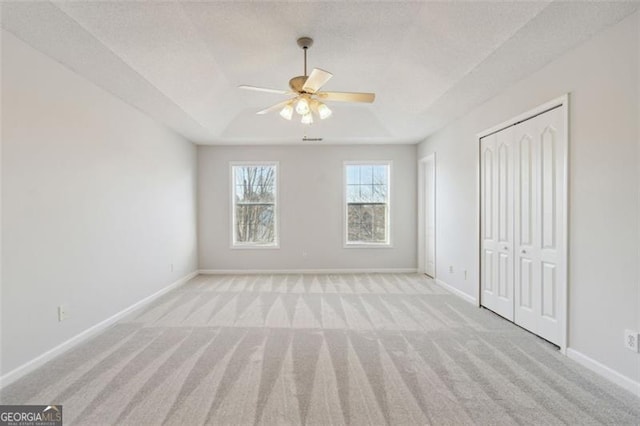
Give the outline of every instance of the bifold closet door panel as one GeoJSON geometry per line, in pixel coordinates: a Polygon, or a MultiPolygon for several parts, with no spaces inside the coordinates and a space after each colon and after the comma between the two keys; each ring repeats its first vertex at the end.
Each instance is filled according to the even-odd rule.
{"type": "Polygon", "coordinates": [[[515,322],[530,331],[537,333],[537,318],[540,312],[539,293],[539,281],[540,277],[538,266],[535,262],[536,256],[536,249],[539,245],[537,227],[538,215],[536,209],[538,202],[538,195],[539,187],[538,183],[539,143],[537,139],[539,123],[534,118],[515,126],[516,150],[516,185],[515,228],[517,240],[517,251],[515,261],[515,322]]]}
{"type": "Polygon", "coordinates": [[[514,232],[513,213],[514,197],[514,168],[513,129],[509,128],[481,139],[481,252],[481,304],[509,320],[514,321],[514,232]]]}
{"type": "Polygon", "coordinates": [[[514,126],[515,138],[515,232],[516,236],[515,265],[515,323],[558,345],[561,336],[560,319],[564,303],[560,289],[564,285],[565,273],[563,238],[564,226],[564,184],[566,140],[562,108],[557,108],[514,126]]]}

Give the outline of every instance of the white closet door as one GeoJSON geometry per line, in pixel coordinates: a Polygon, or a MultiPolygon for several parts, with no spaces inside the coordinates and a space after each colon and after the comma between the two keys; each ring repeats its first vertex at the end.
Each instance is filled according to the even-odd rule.
{"type": "Polygon", "coordinates": [[[566,141],[562,108],[557,108],[514,126],[515,136],[515,237],[516,244],[515,257],[515,323],[558,345],[561,339],[560,318],[564,304],[561,288],[565,286],[564,233],[564,184],[566,141]]]}
{"type": "Polygon", "coordinates": [[[513,129],[509,128],[481,139],[481,268],[482,272],[481,283],[481,297],[482,305],[508,319],[514,321],[514,257],[514,238],[513,209],[514,201],[513,186],[514,178],[513,129]]]}

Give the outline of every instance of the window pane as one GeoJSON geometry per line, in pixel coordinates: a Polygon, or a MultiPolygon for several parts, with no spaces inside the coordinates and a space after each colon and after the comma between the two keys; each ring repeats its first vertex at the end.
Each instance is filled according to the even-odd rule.
{"type": "Polygon", "coordinates": [[[361,201],[366,202],[371,202],[373,197],[373,189],[371,185],[361,185],[360,187],[361,201]]]}
{"type": "Polygon", "coordinates": [[[348,205],[348,241],[362,241],[362,222],[363,222],[361,205],[348,205]]]}
{"type": "Polygon", "coordinates": [[[258,200],[261,202],[274,202],[275,198],[275,188],[272,186],[266,186],[266,185],[261,187],[261,190],[258,195],[258,200]]]}
{"type": "Polygon", "coordinates": [[[386,195],[387,189],[386,185],[374,185],[373,188],[373,192],[372,201],[375,202],[386,202],[387,198],[386,195]]]}
{"type": "Polygon", "coordinates": [[[348,185],[347,188],[347,202],[356,202],[360,201],[360,196],[359,185],[348,185]]]}
{"type": "Polygon", "coordinates": [[[386,185],[387,183],[387,176],[388,166],[384,165],[378,165],[373,167],[373,176],[374,184],[379,184],[386,185]]]}
{"type": "Polygon", "coordinates": [[[238,201],[263,202],[272,202],[275,198],[275,169],[273,166],[269,167],[234,166],[235,184],[235,199],[238,201]]]}
{"type": "Polygon", "coordinates": [[[245,168],[243,167],[235,167],[233,168],[234,174],[234,181],[236,186],[242,186],[243,184],[246,180],[245,172],[245,168]]]}
{"type": "Polygon", "coordinates": [[[386,241],[386,234],[385,230],[386,226],[386,205],[375,205],[373,209],[374,213],[373,222],[372,226],[373,230],[372,232],[374,241],[386,241]]]}
{"type": "Polygon", "coordinates": [[[236,206],[236,242],[270,243],[274,241],[275,233],[274,222],[275,224],[274,205],[257,205],[247,204],[236,206]]]}
{"type": "Polygon", "coordinates": [[[373,166],[360,166],[360,183],[363,184],[369,184],[369,185],[373,183],[373,166]]]}
{"type": "Polygon", "coordinates": [[[346,165],[347,171],[347,184],[359,184],[360,182],[359,166],[353,165],[348,165],[347,167],[346,165]]]}
{"type": "Polygon", "coordinates": [[[245,196],[244,192],[243,191],[243,187],[240,185],[236,185],[234,189],[234,199],[236,202],[243,201],[245,196]]]}
{"type": "Polygon", "coordinates": [[[386,205],[362,204],[348,204],[348,242],[386,242],[386,205]]]}

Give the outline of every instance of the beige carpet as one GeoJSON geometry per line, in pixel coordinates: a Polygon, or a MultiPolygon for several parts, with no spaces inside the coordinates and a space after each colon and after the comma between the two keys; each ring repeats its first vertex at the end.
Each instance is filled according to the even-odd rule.
{"type": "Polygon", "coordinates": [[[1,391],[1,403],[40,404],[63,404],[65,424],[195,425],[204,424],[359,424],[432,424],[441,425],[559,424],[586,425],[597,424],[640,425],[640,400],[560,355],[553,346],[485,310],[478,309],[439,288],[424,276],[409,274],[365,274],[359,275],[199,276],[94,339],[70,351],[1,391]]]}

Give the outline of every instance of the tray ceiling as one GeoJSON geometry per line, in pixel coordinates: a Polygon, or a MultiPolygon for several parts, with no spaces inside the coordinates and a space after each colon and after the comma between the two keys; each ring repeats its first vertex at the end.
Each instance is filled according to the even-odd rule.
{"type": "Polygon", "coordinates": [[[198,144],[247,144],[300,143],[301,137],[323,138],[326,143],[415,143],[598,32],[637,10],[639,2],[316,2],[178,2],[6,2],[2,3],[2,28],[198,144]],[[275,94],[240,91],[236,86],[244,84],[286,89],[289,78],[302,74],[302,52],[295,42],[299,36],[312,36],[316,42],[309,51],[309,68],[320,67],[335,74],[325,90],[377,92],[375,104],[329,104],[334,111],[332,118],[309,126],[283,120],[276,114],[258,115],[254,113],[284,98],[275,94]]]}

